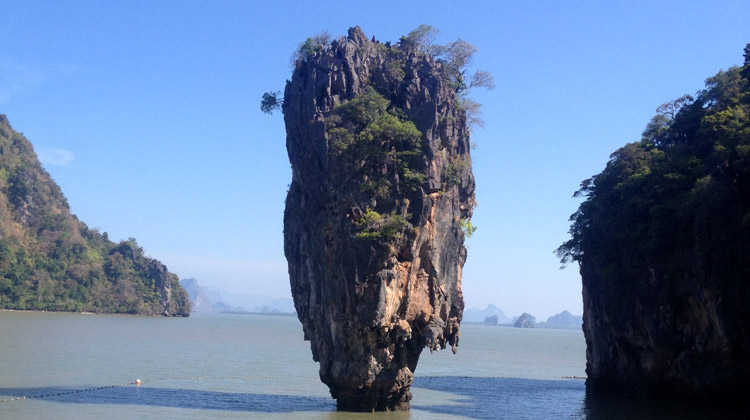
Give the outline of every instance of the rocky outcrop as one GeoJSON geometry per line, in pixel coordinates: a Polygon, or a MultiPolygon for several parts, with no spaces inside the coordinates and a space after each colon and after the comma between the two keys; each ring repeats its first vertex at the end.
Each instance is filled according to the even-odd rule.
{"type": "Polygon", "coordinates": [[[747,284],[748,268],[741,269],[742,277],[717,273],[700,263],[701,255],[698,251],[692,255],[684,255],[686,263],[684,274],[677,278],[644,266],[644,273],[629,286],[612,284],[593,267],[582,267],[584,310],[584,332],[587,344],[587,390],[594,393],[618,393],[652,395],[670,394],[714,398],[722,398],[750,391],[750,316],[747,304],[750,294],[747,284]],[[618,295],[616,305],[612,300],[614,294],[618,295]]]}
{"type": "Polygon", "coordinates": [[[466,256],[462,227],[471,217],[474,205],[474,181],[471,171],[470,147],[465,114],[456,104],[456,92],[441,64],[417,49],[402,50],[367,38],[357,26],[343,37],[300,58],[284,93],[283,110],[287,135],[287,148],[293,174],[284,214],[284,245],[294,303],[315,360],[320,363],[320,378],[329,388],[340,410],[364,411],[409,409],[410,388],[421,351],[426,347],[431,351],[451,346],[456,352],[463,307],[460,276],[466,256]]]}
{"type": "Polygon", "coordinates": [[[582,326],[582,316],[578,315],[573,315],[568,311],[564,311],[560,313],[549,317],[546,322],[541,322],[536,324],[536,328],[559,329],[568,329],[581,330],[582,326]]]}
{"type": "Polygon", "coordinates": [[[613,153],[603,172],[583,182],[581,192],[587,197],[572,218],[571,239],[559,249],[561,257],[580,262],[583,290],[583,329],[587,346],[587,390],[591,395],[605,393],[651,397],[687,397],[692,400],[742,402],[750,390],[750,198],[750,43],[746,48],[743,68],[733,67],[706,80],[706,89],[662,105],[646,128],[641,141],[628,144],[613,153]]]}
{"type": "Polygon", "coordinates": [[[516,319],[513,326],[516,328],[535,328],[535,322],[536,324],[535,318],[532,314],[524,313],[516,319]]]}
{"type": "Polygon", "coordinates": [[[747,277],[740,279],[705,277],[697,273],[675,280],[649,269],[630,286],[612,285],[592,267],[582,267],[584,308],[584,333],[587,345],[587,390],[591,393],[609,393],[631,395],[669,395],[716,399],[730,398],[750,390],[750,325],[747,304],[750,294],[745,284],[747,277]],[[619,294],[616,305],[610,300],[613,294],[619,294]]]}

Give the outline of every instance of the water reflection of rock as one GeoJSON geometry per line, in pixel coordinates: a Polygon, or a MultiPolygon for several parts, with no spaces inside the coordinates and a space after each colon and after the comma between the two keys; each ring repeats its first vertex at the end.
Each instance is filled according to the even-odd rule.
{"type": "Polygon", "coordinates": [[[731,406],[716,404],[706,404],[695,400],[677,399],[646,400],[637,398],[628,398],[605,396],[587,396],[584,401],[583,419],[588,420],[700,420],[742,420],[747,419],[747,412],[739,410],[731,406]]]}

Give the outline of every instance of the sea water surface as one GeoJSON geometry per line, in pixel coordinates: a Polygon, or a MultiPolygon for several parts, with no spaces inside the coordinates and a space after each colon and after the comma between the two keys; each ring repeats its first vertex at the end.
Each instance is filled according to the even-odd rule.
{"type": "Polygon", "coordinates": [[[295,317],[248,315],[194,315],[189,318],[168,318],[1,311],[0,316],[0,419],[258,419],[505,419],[691,419],[740,418],[705,409],[675,405],[649,405],[609,400],[586,400],[583,380],[570,378],[585,376],[585,344],[581,331],[507,328],[463,324],[458,354],[453,354],[448,350],[422,354],[413,385],[412,411],[404,413],[338,413],[325,385],[318,380],[317,365],[312,359],[308,342],[303,341],[302,327],[295,317]]]}

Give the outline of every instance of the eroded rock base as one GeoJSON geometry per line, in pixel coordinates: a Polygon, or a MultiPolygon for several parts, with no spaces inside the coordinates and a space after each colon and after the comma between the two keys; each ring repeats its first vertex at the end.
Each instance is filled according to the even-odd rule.
{"type": "Polygon", "coordinates": [[[403,392],[385,395],[363,394],[342,394],[337,397],[337,411],[363,412],[384,411],[406,411],[410,409],[410,401],[412,397],[410,391],[403,391],[403,392]]]}

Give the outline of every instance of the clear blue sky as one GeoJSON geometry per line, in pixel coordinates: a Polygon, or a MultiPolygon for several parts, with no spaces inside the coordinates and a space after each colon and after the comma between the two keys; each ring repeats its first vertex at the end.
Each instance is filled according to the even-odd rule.
{"type": "Polygon", "coordinates": [[[611,152],[628,142],[635,141],[660,104],[703,88],[703,81],[721,69],[742,63],[743,48],[750,40],[750,2],[744,1],[408,1],[330,2],[177,1],[2,1],[0,9],[0,112],[33,143],[44,164],[68,198],[72,211],[90,226],[108,232],[113,241],[135,236],[148,254],[161,260],[182,278],[195,277],[204,285],[277,297],[290,296],[282,245],[282,215],[286,188],[291,179],[281,115],[267,116],[258,111],[263,91],[282,90],[290,72],[289,61],[292,51],[307,37],[326,29],[336,37],[355,24],[381,41],[394,41],[424,22],[440,29],[442,43],[462,38],[479,47],[472,66],[494,73],[497,89],[473,95],[483,106],[486,127],[475,129],[472,138],[479,148],[473,152],[478,204],[473,222],[479,229],[469,243],[469,255],[462,286],[468,307],[500,306],[508,316],[530,311],[539,321],[565,309],[581,314],[581,287],[576,265],[561,271],[553,250],[567,238],[568,218],[579,205],[571,196],[582,180],[602,170],[611,152]]]}

